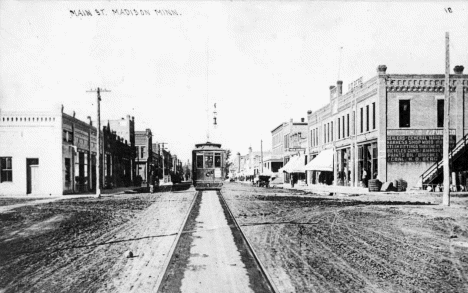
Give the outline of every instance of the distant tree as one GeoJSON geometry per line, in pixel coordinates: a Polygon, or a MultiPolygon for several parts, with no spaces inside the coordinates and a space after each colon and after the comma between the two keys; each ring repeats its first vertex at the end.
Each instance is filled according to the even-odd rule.
{"type": "Polygon", "coordinates": [[[230,160],[231,155],[231,151],[232,150],[228,149],[226,151],[226,158],[224,170],[225,175],[229,174],[229,170],[233,163],[230,160]]]}

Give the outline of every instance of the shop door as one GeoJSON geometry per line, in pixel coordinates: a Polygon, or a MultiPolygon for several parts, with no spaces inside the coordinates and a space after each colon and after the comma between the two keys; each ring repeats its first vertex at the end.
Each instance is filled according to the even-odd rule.
{"type": "Polygon", "coordinates": [[[27,173],[27,194],[29,194],[34,193],[38,191],[39,181],[39,160],[36,158],[29,158],[25,160],[27,165],[26,167],[27,173]]]}

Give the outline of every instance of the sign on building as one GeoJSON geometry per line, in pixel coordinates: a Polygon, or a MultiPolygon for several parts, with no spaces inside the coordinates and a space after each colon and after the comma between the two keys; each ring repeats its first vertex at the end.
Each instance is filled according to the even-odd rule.
{"type": "MultiPolygon", "coordinates": [[[[387,130],[387,162],[436,162],[442,159],[443,143],[443,130],[438,129],[420,130],[387,130]]],[[[450,132],[449,144],[451,149],[456,145],[456,138],[455,131],[453,128],[450,132]]]]}

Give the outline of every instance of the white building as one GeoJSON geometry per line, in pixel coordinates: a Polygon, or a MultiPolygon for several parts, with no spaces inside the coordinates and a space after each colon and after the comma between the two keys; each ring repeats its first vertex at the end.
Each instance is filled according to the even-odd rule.
{"type": "Polygon", "coordinates": [[[7,112],[0,109],[0,195],[24,195],[28,194],[57,195],[62,194],[63,190],[62,137],[62,110],[58,108],[51,112],[7,112]]]}

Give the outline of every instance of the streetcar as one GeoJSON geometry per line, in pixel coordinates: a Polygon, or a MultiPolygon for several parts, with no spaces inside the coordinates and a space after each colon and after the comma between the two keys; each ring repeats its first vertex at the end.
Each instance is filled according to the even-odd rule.
{"type": "Polygon", "coordinates": [[[221,148],[221,144],[206,142],[207,143],[196,144],[195,148],[192,152],[192,176],[193,184],[196,190],[221,190],[225,176],[225,150],[221,148]]]}

